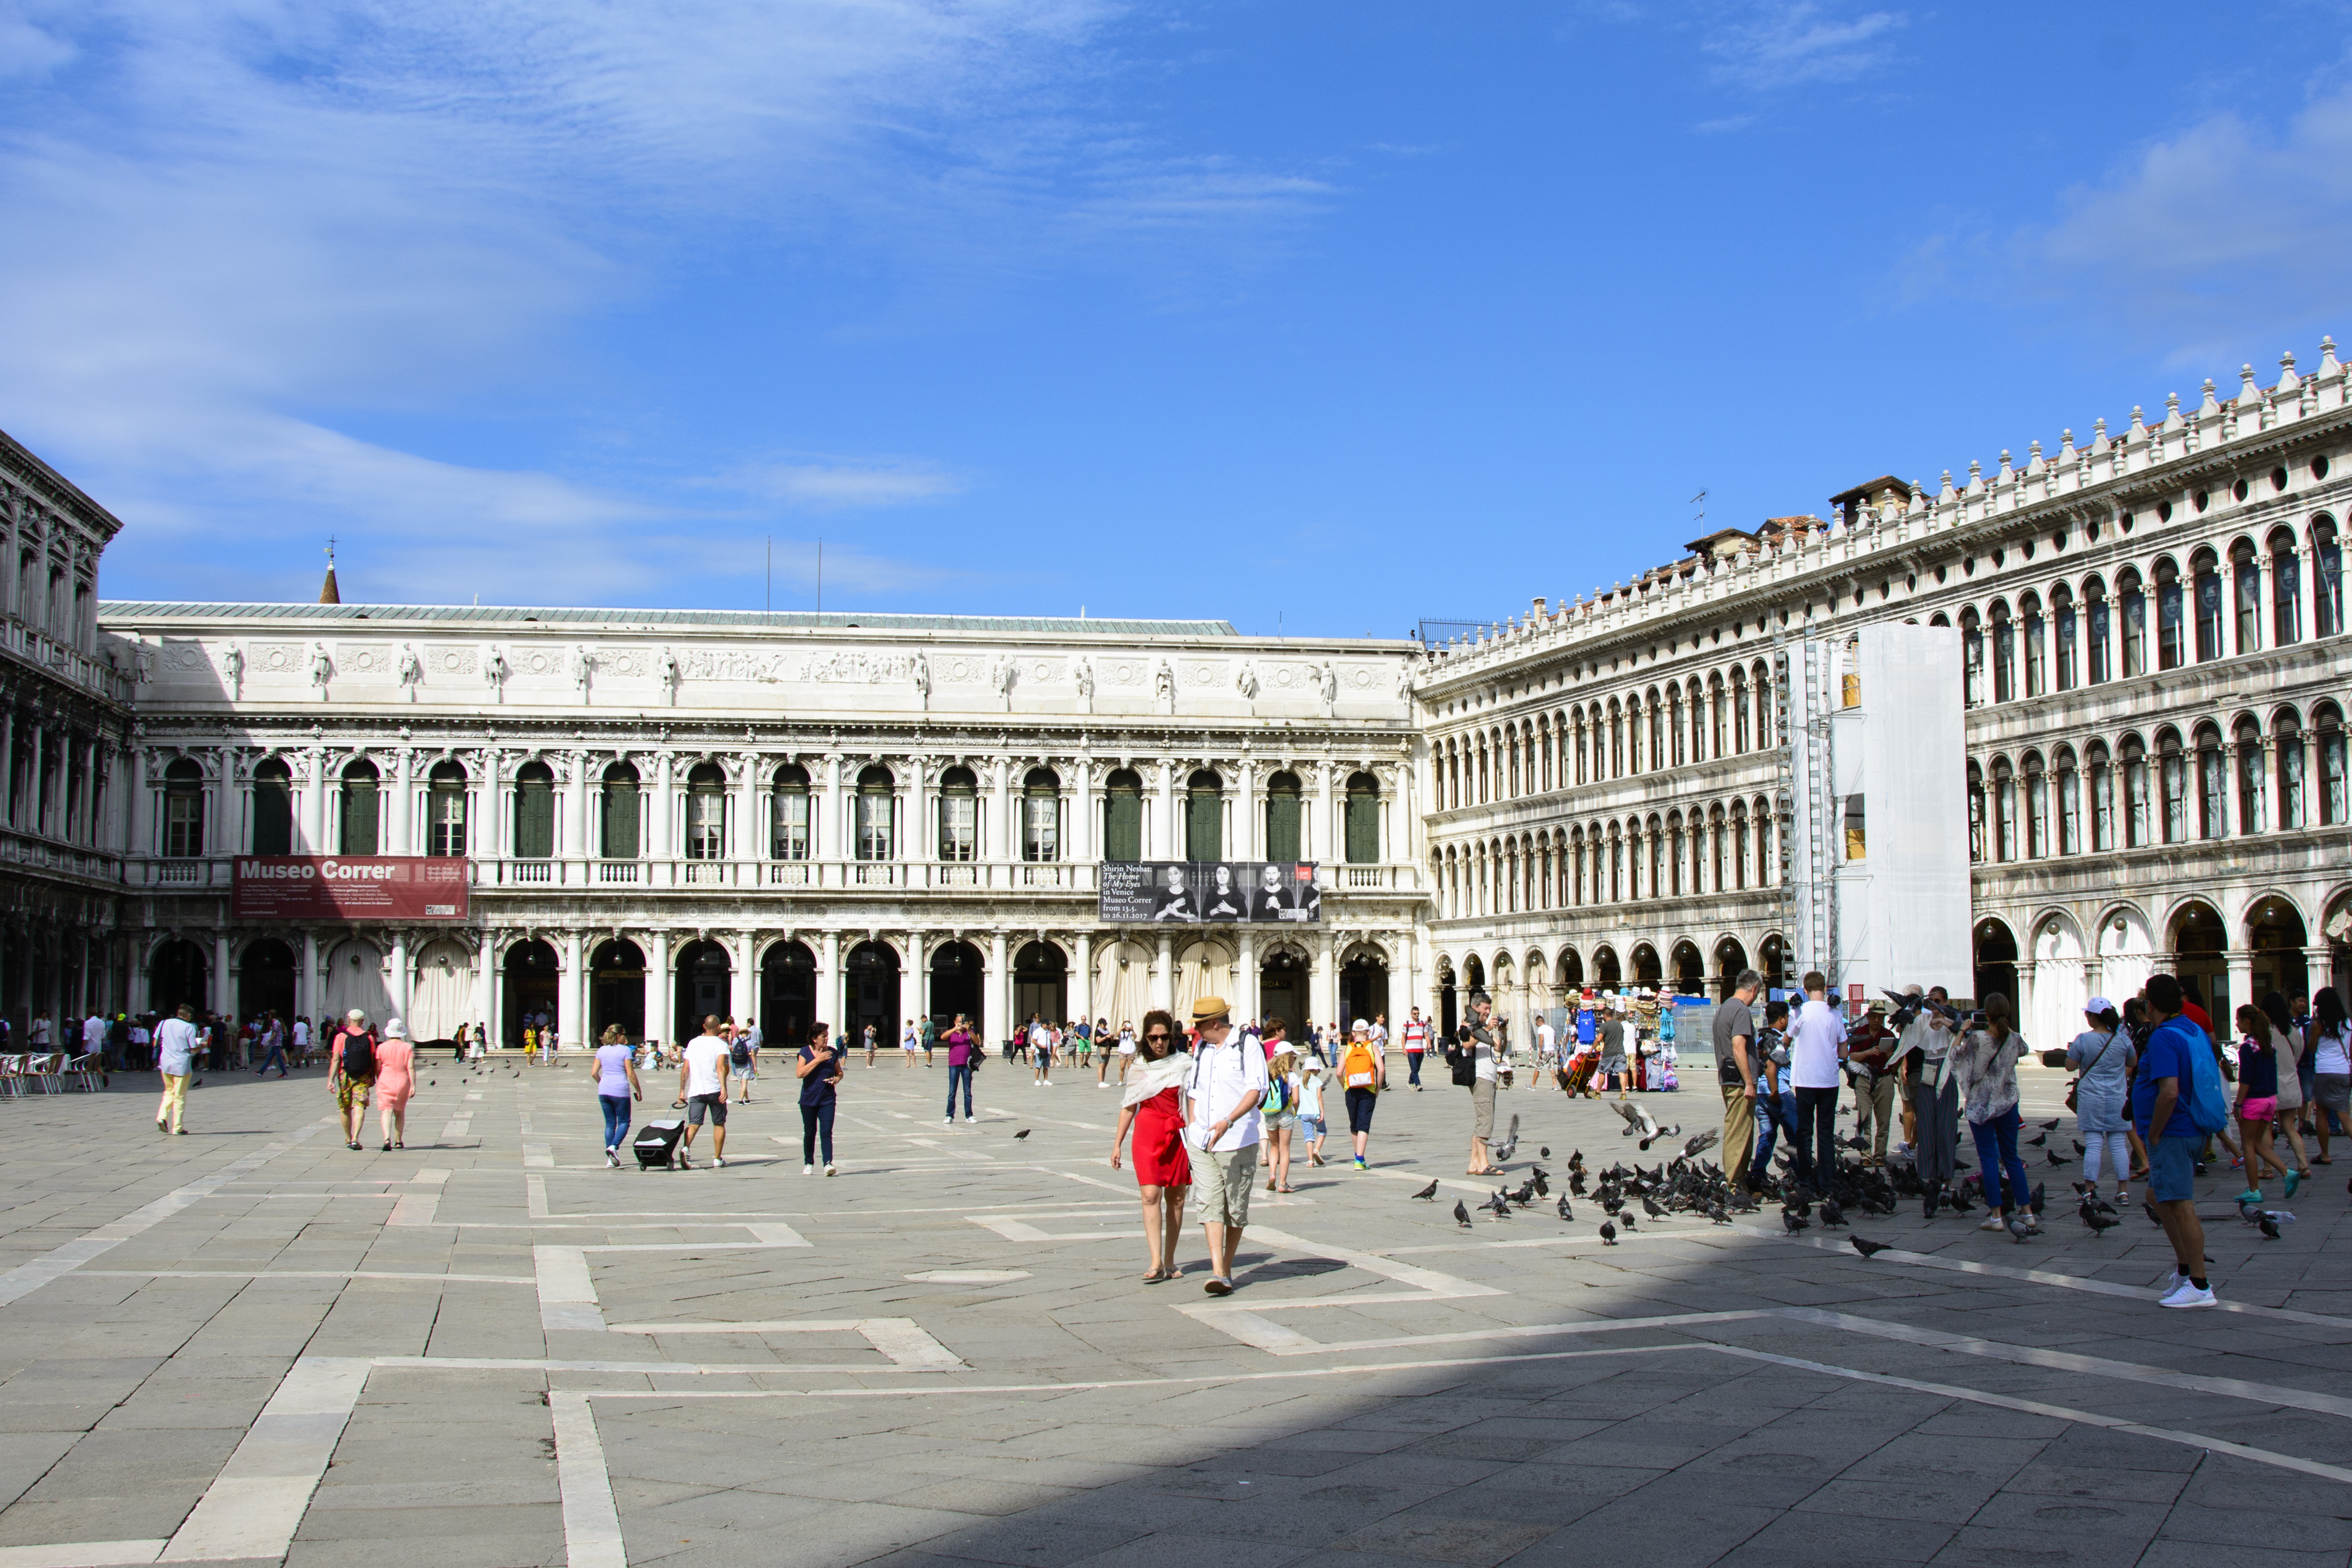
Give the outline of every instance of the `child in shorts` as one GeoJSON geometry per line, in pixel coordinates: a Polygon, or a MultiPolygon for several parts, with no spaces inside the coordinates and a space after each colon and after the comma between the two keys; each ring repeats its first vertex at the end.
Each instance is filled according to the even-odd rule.
{"type": "Polygon", "coordinates": [[[1328,1131],[1322,1100],[1322,1070],[1320,1061],[1299,1058],[1297,1064],[1298,1087],[1297,1092],[1297,1134],[1305,1136],[1310,1166],[1320,1166],[1327,1163],[1320,1150],[1328,1131]]]}

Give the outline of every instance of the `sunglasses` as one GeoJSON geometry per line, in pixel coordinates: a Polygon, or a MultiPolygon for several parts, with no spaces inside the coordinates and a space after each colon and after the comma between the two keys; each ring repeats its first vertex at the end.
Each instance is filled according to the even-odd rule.
{"type": "Polygon", "coordinates": [[[1148,1041],[1167,1041],[1171,1037],[1165,1032],[1155,1032],[1145,1035],[1144,1038],[1148,1041]]]}

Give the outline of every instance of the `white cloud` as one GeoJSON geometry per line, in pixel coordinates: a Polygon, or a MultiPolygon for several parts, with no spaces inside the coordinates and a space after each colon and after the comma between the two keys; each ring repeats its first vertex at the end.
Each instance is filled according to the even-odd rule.
{"type": "Polygon", "coordinates": [[[1715,60],[1717,79],[1758,89],[1853,79],[1890,61],[1887,35],[1901,26],[1905,18],[1896,12],[1874,11],[1849,17],[1833,16],[1812,0],[1795,0],[1748,7],[1746,14],[1719,23],[1704,40],[1704,48],[1715,60]]]}
{"type": "Polygon", "coordinates": [[[2099,327],[2123,327],[2184,360],[2200,360],[2261,331],[2299,330],[2341,312],[2352,325],[2352,280],[2341,260],[2352,242],[2352,92],[2340,91],[2310,103],[2281,130],[2271,132],[2231,114],[2217,115],[2172,138],[2150,144],[2109,181],[2065,192],[2056,221],[2016,235],[2000,258],[2002,280],[2013,279],[2099,327]]]}
{"type": "Polygon", "coordinates": [[[943,498],[961,493],[967,488],[960,479],[919,463],[861,463],[841,459],[818,462],[774,463],[741,468],[714,482],[751,494],[782,500],[808,509],[858,509],[898,505],[943,498]]]}

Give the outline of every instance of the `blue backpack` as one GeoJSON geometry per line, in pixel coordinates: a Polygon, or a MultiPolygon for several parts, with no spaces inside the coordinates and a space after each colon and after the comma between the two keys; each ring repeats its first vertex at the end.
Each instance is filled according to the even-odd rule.
{"type": "MultiPolygon", "coordinates": [[[[2227,1131],[2231,1121],[2230,1100],[2221,1078],[2219,1061],[2204,1031],[2184,1016],[2166,1021],[2156,1032],[2177,1031],[2182,1037],[2179,1048],[2189,1063],[2189,1081],[2180,1087],[2183,1108],[2199,1131],[2210,1135],[2227,1131]]],[[[2152,1134],[2161,1136],[2164,1129],[2151,1128],[2152,1134]]]]}

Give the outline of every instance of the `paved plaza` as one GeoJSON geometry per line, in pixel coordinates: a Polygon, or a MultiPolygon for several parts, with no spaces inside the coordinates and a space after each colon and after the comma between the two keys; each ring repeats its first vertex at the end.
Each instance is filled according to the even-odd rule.
{"type": "MultiPolygon", "coordinates": [[[[2095,1239],[2053,1200],[2046,1238],[2023,1245],[1910,1209],[1855,1228],[1895,1247],[1865,1262],[1838,1235],[1782,1236],[1772,1211],[1727,1228],[1675,1217],[1602,1246],[1596,1206],[1453,1220],[1491,1189],[1463,1175],[1466,1098],[1441,1085],[1381,1101],[1370,1173],[1303,1172],[1296,1197],[1258,1195],[1234,1297],[1205,1297],[1197,1227],[1182,1282],[1146,1287],[1131,1176],[1105,1164],[1118,1097],[1074,1073],[1046,1090],[1001,1062],[982,1073],[978,1123],[940,1125],[945,1071],[851,1066],[842,1098],[838,1178],[803,1175],[788,1073],[732,1118],[729,1169],[645,1173],[603,1168],[596,1107],[581,1067],[460,1068],[423,1066],[406,1152],[346,1151],[322,1077],[213,1079],[192,1096],[189,1137],[156,1135],[149,1077],[118,1077],[113,1093],[0,1103],[9,1194],[0,1279],[0,1568],[207,1560],[316,1565],[1139,1564],[1970,1563],[2346,1563],[2352,1525],[2352,1289],[2324,1251],[2345,1220],[2346,1193],[2324,1170],[2275,1243],[2235,1219],[2226,1169],[2200,1184],[2222,1311],[2163,1312],[2152,1300],[2168,1252],[2141,1215],[2095,1239]]],[[[1577,1146],[1595,1170],[1635,1153],[1609,1107],[1522,1090],[1502,1098],[1526,1122],[1515,1172],[1548,1144],[1556,1178],[1577,1146]]],[[[1691,1132],[1717,1120],[1711,1075],[1697,1090],[1647,1101],[1691,1132]]],[[[2042,1073],[2028,1088],[2029,1118],[2054,1116],[2063,1079],[2042,1073]]],[[[2058,1193],[2080,1166],[2042,1167],[2058,1193]]]]}

